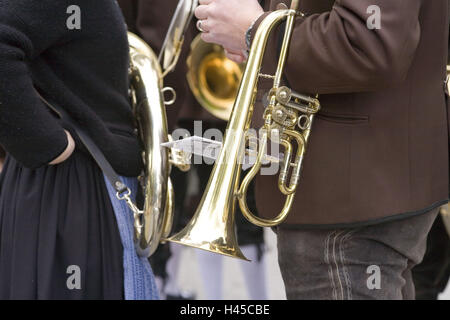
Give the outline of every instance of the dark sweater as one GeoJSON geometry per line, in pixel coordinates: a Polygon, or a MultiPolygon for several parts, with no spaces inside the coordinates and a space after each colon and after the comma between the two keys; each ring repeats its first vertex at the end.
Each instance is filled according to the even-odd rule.
{"type": "Polygon", "coordinates": [[[33,85],[62,107],[81,125],[86,128],[88,132],[119,174],[127,176],[137,176],[142,167],[138,140],[133,132],[132,114],[128,98],[128,45],[123,17],[115,0],[0,0],[0,142],[11,156],[26,167],[35,168],[45,165],[62,153],[68,144],[63,128],[71,128],[55,117],[39,99],[34,89],[33,85]],[[81,10],[81,30],[68,30],[67,19],[73,14],[66,11],[70,5],[78,5],[81,10]]]}

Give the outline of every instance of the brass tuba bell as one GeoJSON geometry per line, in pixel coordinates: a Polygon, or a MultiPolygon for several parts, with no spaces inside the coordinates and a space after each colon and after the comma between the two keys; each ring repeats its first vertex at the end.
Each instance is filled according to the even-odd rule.
{"type": "Polygon", "coordinates": [[[188,70],[187,79],[190,88],[194,96],[201,106],[217,118],[224,120],[229,119],[243,73],[243,66],[227,58],[222,47],[216,44],[207,43],[202,40],[200,34],[191,42],[191,51],[187,61],[188,70]]]}

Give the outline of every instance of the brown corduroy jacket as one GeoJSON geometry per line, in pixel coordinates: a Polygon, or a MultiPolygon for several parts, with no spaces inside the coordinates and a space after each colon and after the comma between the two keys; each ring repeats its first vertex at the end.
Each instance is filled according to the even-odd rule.
{"type": "MultiPolygon", "coordinates": [[[[449,122],[444,93],[444,87],[448,29],[447,0],[302,0],[300,9],[309,16],[297,20],[285,76],[293,90],[305,93],[319,93],[323,109],[315,120],[294,205],[286,224],[319,227],[333,225],[353,225],[374,223],[419,213],[448,201],[449,160],[448,156],[449,122]],[[377,5],[381,11],[381,29],[369,30],[365,24],[370,15],[367,10],[370,5],[377,5]]],[[[119,0],[130,28],[146,40],[158,52],[178,1],[172,0],[157,3],[153,0],[119,0]]],[[[175,87],[179,96],[178,105],[169,108],[169,121],[173,128],[177,118],[206,119],[207,115],[198,113],[185,81],[186,65],[180,62],[175,72],[166,79],[166,84],[175,87]]],[[[276,177],[264,176],[257,179],[257,200],[259,213],[266,217],[274,216],[282,208],[283,198],[276,187],[276,177]]],[[[273,70],[279,40],[274,36],[269,47],[263,72],[273,70]]],[[[187,57],[190,43],[197,32],[193,23],[187,35],[181,61],[187,57]]],[[[266,0],[266,11],[275,10],[278,3],[291,1],[266,0]]],[[[255,107],[255,119],[261,119],[262,107],[255,107]]],[[[268,83],[263,81],[262,87],[268,88],[268,83]]],[[[255,25],[255,31],[264,15],[255,25]]]]}
{"type": "MultiPolygon", "coordinates": [[[[446,73],[448,30],[448,0],[301,0],[300,8],[308,17],[298,19],[292,39],[285,75],[290,87],[297,92],[320,94],[322,109],[315,119],[294,206],[285,224],[306,227],[365,225],[421,213],[449,201],[449,121],[444,88],[446,73]],[[368,8],[373,5],[380,7],[381,29],[368,29],[366,22],[369,17],[368,8]]],[[[280,210],[284,200],[276,186],[276,176],[258,177],[256,188],[256,196],[260,215],[273,218],[280,210]]],[[[268,72],[274,69],[277,54],[278,40],[275,35],[268,48],[263,71],[268,72]]],[[[290,1],[266,0],[266,11],[274,10],[281,1],[289,5],[290,1]]],[[[256,118],[261,118],[262,107],[255,107],[256,118]]],[[[259,26],[263,16],[256,23],[254,30],[259,26]]]]}

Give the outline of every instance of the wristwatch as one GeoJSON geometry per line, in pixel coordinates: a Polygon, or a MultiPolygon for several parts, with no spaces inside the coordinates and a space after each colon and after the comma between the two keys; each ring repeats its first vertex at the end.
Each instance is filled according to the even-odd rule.
{"type": "Polygon", "coordinates": [[[261,17],[259,15],[252,23],[248,29],[247,30],[245,34],[245,38],[247,49],[247,53],[249,53],[251,45],[251,36],[254,26],[259,18],[261,17]]]}
{"type": "Polygon", "coordinates": [[[253,29],[254,23],[252,23],[252,24],[247,30],[245,35],[246,47],[247,47],[246,49],[247,53],[249,53],[251,45],[251,34],[253,29]]]}

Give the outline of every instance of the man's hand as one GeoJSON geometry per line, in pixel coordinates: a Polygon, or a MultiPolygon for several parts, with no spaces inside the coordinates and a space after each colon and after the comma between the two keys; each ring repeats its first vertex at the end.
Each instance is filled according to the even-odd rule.
{"type": "Polygon", "coordinates": [[[73,152],[75,148],[75,143],[70,133],[66,130],[65,131],[65,132],[67,136],[68,143],[66,148],[65,151],[52,161],[48,164],[53,165],[59,164],[63,162],[69,158],[73,152]]]}
{"type": "Polygon", "coordinates": [[[195,11],[195,15],[201,22],[201,29],[204,30],[201,37],[206,42],[215,43],[224,47],[227,53],[227,57],[239,63],[244,61],[245,57],[244,53],[247,49],[245,38],[245,33],[254,21],[264,12],[257,0],[199,0],[200,4],[195,11]]]}
{"type": "Polygon", "coordinates": [[[244,62],[245,60],[246,62],[247,57],[244,53],[240,52],[231,52],[226,49],[225,50],[225,54],[227,58],[233,61],[234,61],[239,64],[244,62]]]}

